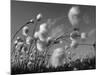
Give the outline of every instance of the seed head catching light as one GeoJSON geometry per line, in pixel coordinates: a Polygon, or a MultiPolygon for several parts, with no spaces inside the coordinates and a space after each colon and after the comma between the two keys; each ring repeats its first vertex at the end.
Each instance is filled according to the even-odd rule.
{"type": "Polygon", "coordinates": [[[43,14],[39,13],[36,18],[38,22],[39,21],[42,19],[42,15],[43,14]]]}
{"type": "Polygon", "coordinates": [[[26,44],[30,45],[31,43],[32,45],[33,40],[34,39],[30,36],[29,35],[26,39],[26,44]]]}
{"type": "Polygon", "coordinates": [[[23,26],[22,33],[24,36],[28,36],[29,31],[29,27],[27,26],[25,26],[24,28],[23,26]]]}

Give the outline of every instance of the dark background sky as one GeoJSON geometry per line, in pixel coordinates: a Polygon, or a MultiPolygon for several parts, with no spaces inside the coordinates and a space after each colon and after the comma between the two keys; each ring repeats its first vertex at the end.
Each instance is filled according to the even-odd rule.
{"type": "MultiPolygon", "coordinates": [[[[63,4],[47,3],[32,2],[18,1],[11,1],[11,31],[12,37],[14,33],[25,23],[29,20],[36,16],[38,13],[42,13],[43,15],[43,21],[42,19],[41,23],[45,21],[49,18],[54,19],[59,18],[63,16],[66,16],[66,18],[64,18],[57,22],[56,24],[64,24],[66,29],[66,26],[68,30],[71,26],[70,22],[69,21],[67,16],[69,9],[73,6],[75,5],[67,4],[63,4]]],[[[94,6],[88,6],[80,5],[80,9],[82,18],[82,21],[80,23],[80,30],[86,32],[90,32],[92,29],[96,29],[96,7],[94,6]]],[[[92,33],[94,34],[89,38],[87,43],[92,43],[95,39],[96,41],[96,33],[92,33]]],[[[34,28],[34,26],[33,24],[30,28],[31,30],[33,25],[34,28]]],[[[83,49],[82,47],[81,49],[83,49]]]]}
{"type": "MultiPolygon", "coordinates": [[[[43,15],[43,20],[45,20],[49,18],[54,19],[64,16],[66,16],[66,18],[61,19],[63,20],[58,21],[58,23],[56,24],[62,23],[66,25],[67,26],[71,26],[71,24],[70,24],[67,16],[69,9],[73,6],[75,5],[66,4],[62,4],[46,3],[33,2],[17,1],[12,1],[11,4],[11,25],[12,33],[15,33],[16,30],[26,22],[37,15],[38,13],[42,13],[43,15]]],[[[84,21],[80,23],[80,27],[82,31],[87,31],[93,28],[95,28],[96,24],[95,23],[96,15],[95,6],[80,6],[81,14],[84,15],[85,19],[84,20],[88,23],[87,25],[84,21]]]]}

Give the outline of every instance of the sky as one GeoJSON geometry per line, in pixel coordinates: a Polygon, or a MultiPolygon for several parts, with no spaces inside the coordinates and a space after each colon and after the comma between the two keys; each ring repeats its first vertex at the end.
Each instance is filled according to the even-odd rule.
{"type": "MultiPolygon", "coordinates": [[[[13,36],[18,29],[24,24],[31,19],[35,17],[37,17],[35,16],[39,13],[42,13],[43,14],[43,18],[41,22],[39,24],[44,22],[48,19],[51,18],[49,19],[54,19],[61,18],[60,20],[58,21],[57,21],[56,25],[59,25],[64,24],[65,30],[67,30],[71,28],[71,23],[69,21],[68,17],[68,13],[69,9],[73,6],[77,6],[75,5],[69,4],[63,4],[47,3],[33,2],[17,1],[11,1],[11,37],[13,37],[13,36]],[[62,18],[60,17],[64,17],[62,18]]],[[[83,32],[90,32],[91,34],[91,37],[89,38],[87,43],[92,43],[95,39],[96,41],[96,33],[94,32],[93,31],[97,30],[96,29],[96,8],[95,6],[77,5],[78,6],[80,7],[81,15],[80,15],[82,18],[80,24],[79,22],[80,31],[83,32]],[[92,32],[94,33],[92,35],[92,32]]],[[[87,53],[85,52],[91,48],[85,47],[86,48],[82,47],[78,49],[75,51],[79,51],[80,49],[81,53],[80,51],[81,55],[83,52],[87,53]],[[82,50],[83,48],[84,50],[84,51],[82,50]]],[[[30,25],[30,30],[31,30],[33,26],[34,28],[34,25],[30,25]]],[[[20,35],[19,33],[18,35],[20,35]]]]}

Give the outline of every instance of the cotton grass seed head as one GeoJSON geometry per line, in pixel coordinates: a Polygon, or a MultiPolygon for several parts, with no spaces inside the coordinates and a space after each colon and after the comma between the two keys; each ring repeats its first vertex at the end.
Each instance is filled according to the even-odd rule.
{"type": "Polygon", "coordinates": [[[30,23],[34,23],[34,19],[32,19],[31,18],[30,23]]]}
{"type": "Polygon", "coordinates": [[[24,43],[25,42],[18,42],[16,46],[14,47],[18,50],[20,50],[24,43]]]}
{"type": "Polygon", "coordinates": [[[15,47],[17,45],[18,41],[16,39],[14,42],[15,47]]]}
{"type": "Polygon", "coordinates": [[[15,41],[14,40],[14,45],[16,45],[21,42],[22,44],[23,41],[21,37],[17,37],[15,41]]]}
{"type": "Polygon", "coordinates": [[[43,51],[43,47],[42,43],[37,42],[37,45],[36,43],[38,51],[41,51],[39,52],[43,51]]]}
{"type": "Polygon", "coordinates": [[[47,30],[48,32],[47,27],[47,23],[42,23],[40,26],[39,30],[37,34],[38,34],[38,38],[42,41],[46,41],[47,37],[47,30]]]}
{"type": "Polygon", "coordinates": [[[16,39],[17,41],[21,41],[23,39],[21,37],[17,37],[16,39]]]}
{"type": "Polygon", "coordinates": [[[29,27],[27,26],[25,26],[24,28],[23,26],[22,33],[24,36],[28,36],[29,31],[29,27]]]}
{"type": "Polygon", "coordinates": [[[51,37],[47,37],[46,41],[47,39],[47,43],[48,42],[53,38],[51,37]]]}
{"type": "Polygon", "coordinates": [[[34,39],[30,36],[29,35],[26,39],[26,44],[30,45],[31,43],[32,45],[33,40],[34,39]]]}
{"type": "Polygon", "coordinates": [[[39,33],[39,40],[43,42],[47,40],[46,39],[43,34],[44,33],[39,33]]]}
{"type": "Polygon", "coordinates": [[[78,31],[74,31],[70,33],[70,40],[77,39],[80,37],[80,33],[78,31]]]}
{"type": "Polygon", "coordinates": [[[36,17],[37,21],[40,21],[42,18],[43,17],[41,13],[39,13],[36,17]]]}
{"type": "Polygon", "coordinates": [[[74,26],[75,26],[79,24],[79,20],[78,15],[79,17],[80,10],[78,6],[73,6],[69,11],[68,16],[69,20],[73,27],[74,26]]]}
{"type": "Polygon", "coordinates": [[[24,45],[21,50],[21,52],[26,53],[24,52],[28,53],[28,47],[25,45],[24,45]]]}
{"type": "Polygon", "coordinates": [[[82,32],[81,35],[81,39],[84,40],[87,38],[87,34],[84,32],[82,32]]]}
{"type": "Polygon", "coordinates": [[[42,33],[46,32],[47,31],[46,27],[47,29],[47,25],[48,24],[44,23],[40,25],[40,30],[38,30],[42,33]]]}
{"type": "Polygon", "coordinates": [[[50,58],[50,64],[54,67],[56,68],[62,64],[64,57],[63,58],[64,53],[64,49],[62,48],[56,48],[52,54],[50,58]],[[61,60],[62,60],[62,61],[61,62],[61,60]]]}
{"type": "Polygon", "coordinates": [[[72,48],[77,48],[79,44],[78,43],[76,40],[72,40],[70,46],[72,48]]]}
{"type": "Polygon", "coordinates": [[[35,38],[38,38],[39,32],[35,32],[34,35],[35,38]]]}

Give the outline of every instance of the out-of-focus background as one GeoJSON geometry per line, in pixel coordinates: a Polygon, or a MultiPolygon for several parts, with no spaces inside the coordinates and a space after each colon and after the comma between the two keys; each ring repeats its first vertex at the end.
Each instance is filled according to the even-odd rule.
{"type": "MultiPolygon", "coordinates": [[[[94,43],[96,40],[96,7],[94,6],[80,5],[64,4],[47,3],[34,2],[30,2],[16,1],[12,1],[11,8],[11,37],[13,37],[13,36],[18,29],[25,23],[36,16],[38,13],[42,13],[43,15],[43,17],[39,24],[40,24],[47,21],[49,19],[54,20],[58,20],[56,22],[55,25],[56,26],[60,25],[59,26],[63,24],[63,27],[64,31],[69,31],[71,27],[72,27],[70,22],[68,18],[68,13],[71,7],[74,6],[79,6],[80,8],[80,14],[81,12],[80,17],[81,17],[80,20],[81,20],[79,24],[80,32],[84,32],[89,33],[89,37],[86,42],[80,42],[83,43],[91,44],[94,43]],[[61,18],[60,20],[59,20],[56,19],[61,18]]],[[[72,50],[72,52],[76,53],[75,59],[76,58],[81,56],[82,57],[87,55],[91,56],[95,56],[95,52],[93,48],[88,46],[81,46],[76,49],[77,50],[72,50]]],[[[31,32],[34,27],[36,25],[32,24],[30,26],[29,24],[30,30],[31,32]]],[[[21,32],[16,36],[20,36],[21,32]]],[[[31,33],[30,31],[30,35],[31,33]]]]}

